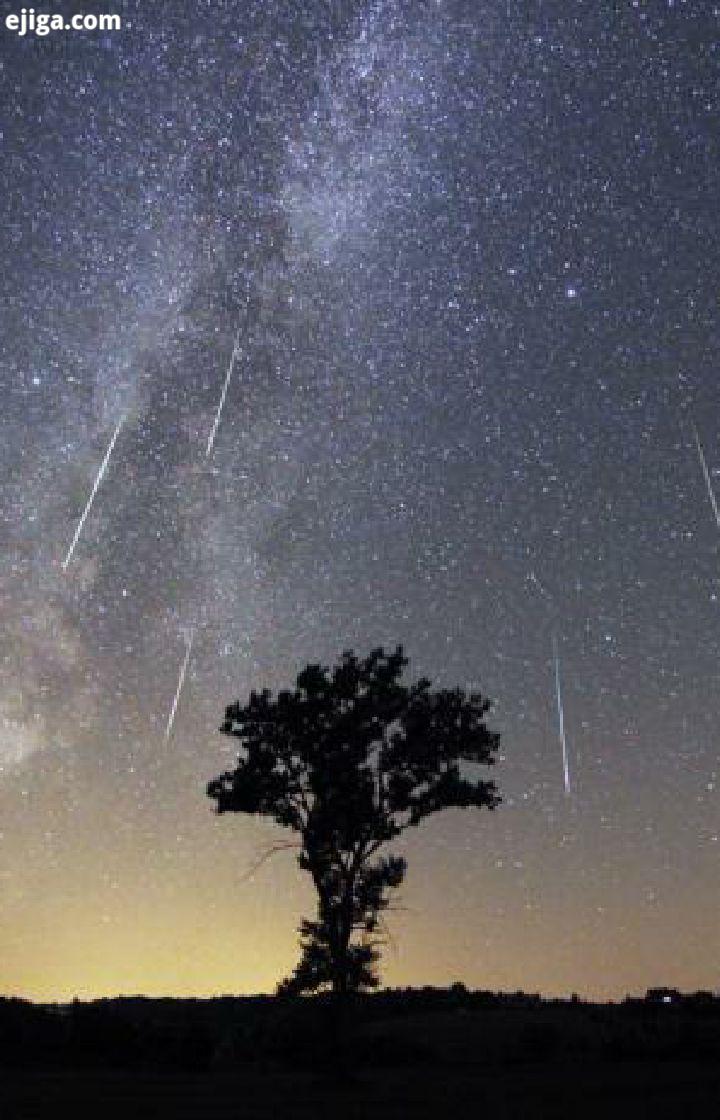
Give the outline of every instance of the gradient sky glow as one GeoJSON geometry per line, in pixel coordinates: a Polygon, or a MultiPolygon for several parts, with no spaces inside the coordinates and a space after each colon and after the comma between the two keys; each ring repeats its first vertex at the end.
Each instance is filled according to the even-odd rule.
{"type": "Polygon", "coordinates": [[[270,991],[296,961],[296,927],[313,896],[289,852],[243,879],[262,849],[284,835],[257,820],[214,816],[203,787],[233,760],[233,742],[216,732],[226,704],[257,687],[286,687],[306,661],[332,662],[343,649],[405,644],[412,676],[479,688],[493,699],[502,758],[494,774],[505,802],[495,813],[447,812],[407,839],[409,869],[383,970],[387,985],[443,984],[615,997],[657,984],[716,989],[719,903],[720,539],[710,493],[720,491],[718,9],[684,2],[511,3],[444,0],[114,3],[122,31],[17,37],[0,26],[0,288],[0,649],[0,992],[43,999],[123,993],[194,994],[270,991]],[[62,564],[120,417],[125,417],[67,570],[62,564]],[[553,647],[557,649],[572,792],[565,794],[553,647]],[[192,651],[170,738],[164,734],[191,631],[192,651]],[[239,347],[210,455],[206,454],[236,335],[239,347]]]}

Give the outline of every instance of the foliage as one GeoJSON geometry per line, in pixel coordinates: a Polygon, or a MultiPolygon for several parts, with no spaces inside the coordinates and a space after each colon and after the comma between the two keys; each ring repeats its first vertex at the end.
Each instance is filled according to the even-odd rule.
{"type": "Polygon", "coordinates": [[[285,992],[314,991],[329,987],[338,994],[376,986],[380,921],[389,901],[389,891],[400,886],[407,868],[403,857],[377,854],[381,848],[431,815],[448,807],[494,807],[499,801],[494,784],[469,775],[468,766],[493,763],[499,740],[483,722],[490,704],[479,694],[458,689],[433,690],[426,678],[408,686],[400,681],[407,661],[400,646],[392,654],[376,648],[364,660],[347,651],[332,670],[313,663],[298,675],[294,691],[252,692],[248,704],[228,706],[221,731],[241,740],[242,748],[236,767],[208,783],[207,792],[219,811],[262,815],[301,834],[299,865],[311,875],[318,897],[317,919],[301,923],[302,958],[292,977],[280,987],[285,992]]]}

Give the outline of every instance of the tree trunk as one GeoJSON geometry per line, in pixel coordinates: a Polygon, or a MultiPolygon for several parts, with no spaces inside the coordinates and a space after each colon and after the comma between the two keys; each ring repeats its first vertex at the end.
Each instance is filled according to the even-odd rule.
{"type": "Polygon", "coordinates": [[[330,1023],[334,1034],[333,1049],[336,1076],[339,1080],[347,1081],[352,1079],[353,1073],[348,1044],[348,1035],[350,1004],[349,950],[352,933],[352,904],[355,884],[351,881],[346,883],[338,917],[336,941],[332,948],[333,958],[333,968],[330,1023]]]}

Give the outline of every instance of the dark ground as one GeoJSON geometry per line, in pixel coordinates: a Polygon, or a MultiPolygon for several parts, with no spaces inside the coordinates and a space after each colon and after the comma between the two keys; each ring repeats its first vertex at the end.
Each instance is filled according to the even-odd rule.
{"type": "Polygon", "coordinates": [[[705,994],[636,1000],[610,1006],[469,992],[456,985],[456,989],[387,992],[357,1000],[347,1019],[347,1081],[339,1082],[329,1003],[321,999],[286,1001],[271,998],[203,1000],[120,999],[49,1007],[0,998],[0,1120],[31,1120],[48,1117],[197,1120],[288,1118],[295,1120],[466,1117],[572,1120],[667,1118],[720,1120],[720,1000],[705,994]]]}
{"type": "Polygon", "coordinates": [[[46,1072],[10,1075],[3,1086],[3,1120],[33,1120],[52,1116],[99,1117],[104,1120],[152,1117],[179,1120],[262,1120],[285,1117],[300,1120],[347,1120],[490,1116],[499,1120],[545,1118],[666,1120],[720,1117],[720,1067],[685,1062],[660,1065],[652,1063],[585,1065],[535,1063],[509,1070],[450,1070],[416,1069],[363,1071],[351,1087],[332,1087],[325,1079],[306,1072],[277,1071],[210,1074],[91,1072],[46,1072]]]}

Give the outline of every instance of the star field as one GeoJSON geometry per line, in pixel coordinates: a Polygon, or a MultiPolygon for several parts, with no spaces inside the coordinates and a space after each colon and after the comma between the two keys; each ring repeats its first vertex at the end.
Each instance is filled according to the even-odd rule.
{"type": "Polygon", "coordinates": [[[172,994],[271,990],[296,959],[295,928],[312,897],[290,855],[278,855],[245,883],[242,875],[276,834],[253,820],[214,818],[203,786],[233,758],[217,729],[226,704],[257,687],[285,687],[307,661],[332,662],[343,649],[404,643],[413,674],[480,689],[496,701],[490,724],[503,736],[496,780],[505,801],[495,814],[445,813],[403,843],[410,867],[383,972],[387,984],[449,983],[614,997],[661,983],[689,989],[717,987],[720,539],[712,499],[719,482],[718,8],[681,2],[578,5],[419,0],[173,4],[171,9],[118,0],[122,31],[18,37],[0,27],[2,310],[0,817],[0,991],[45,998],[136,992],[172,994]],[[116,428],[125,417],[70,561],[62,565],[116,428]],[[571,787],[564,789],[553,648],[557,650],[571,787]],[[190,634],[192,649],[170,736],[164,736],[190,634]]]}

